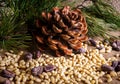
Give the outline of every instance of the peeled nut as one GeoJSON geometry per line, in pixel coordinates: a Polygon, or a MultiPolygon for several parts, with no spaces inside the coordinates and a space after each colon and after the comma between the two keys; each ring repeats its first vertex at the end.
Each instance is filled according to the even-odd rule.
{"type": "Polygon", "coordinates": [[[110,76],[114,77],[118,75],[117,74],[115,71],[111,71],[110,74],[110,76]]]}

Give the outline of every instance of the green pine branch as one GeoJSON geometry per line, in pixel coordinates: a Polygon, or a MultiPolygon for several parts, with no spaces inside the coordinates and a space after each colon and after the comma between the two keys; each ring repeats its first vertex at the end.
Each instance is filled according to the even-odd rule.
{"type": "Polygon", "coordinates": [[[26,23],[23,21],[18,21],[17,19],[19,15],[19,13],[16,9],[16,12],[15,10],[11,10],[10,8],[4,8],[1,10],[2,18],[0,28],[0,48],[7,50],[13,49],[14,50],[25,48],[27,48],[30,40],[31,40],[31,36],[26,32],[24,33],[20,33],[22,30],[21,26],[22,26],[26,23]],[[6,14],[6,9],[8,9],[10,10],[9,13],[8,10],[6,14]],[[28,43],[25,42],[27,41],[28,43]]]}
{"type": "MultiPolygon", "coordinates": [[[[104,37],[102,38],[107,38],[114,37],[108,33],[107,32],[107,31],[112,30],[118,30],[119,32],[120,28],[120,14],[110,5],[103,0],[92,0],[93,2],[93,4],[92,5],[87,7],[83,7],[82,10],[86,18],[86,19],[88,26],[88,35],[92,37],[99,36],[104,37]]],[[[113,38],[117,38],[119,37],[115,37],[113,38]]]]}
{"type": "Polygon", "coordinates": [[[32,37],[29,32],[28,30],[29,30],[27,26],[28,24],[32,24],[30,23],[27,22],[32,22],[33,25],[34,24],[34,20],[38,17],[40,17],[42,11],[46,11],[47,12],[51,10],[54,6],[58,6],[60,1],[63,1],[61,0],[5,0],[5,4],[7,4],[3,7],[2,7],[0,11],[2,15],[1,14],[2,18],[0,21],[1,22],[0,27],[0,48],[2,48],[8,50],[12,49],[13,50],[24,49],[30,46],[31,44],[32,46],[32,37]]]}
{"type": "Polygon", "coordinates": [[[38,17],[39,16],[40,17],[41,12],[44,11],[48,12],[54,7],[59,5],[62,0],[6,0],[7,5],[11,7],[16,10],[19,10],[19,12],[21,19],[25,19],[26,20],[30,19],[34,17],[38,17]]]}
{"type": "Polygon", "coordinates": [[[96,0],[96,3],[95,1],[91,7],[89,7],[89,10],[88,8],[86,12],[89,12],[94,16],[98,18],[100,18],[104,20],[104,21],[108,23],[115,24],[120,28],[120,23],[119,25],[120,19],[120,15],[112,6],[108,4],[103,0],[96,0]]]}

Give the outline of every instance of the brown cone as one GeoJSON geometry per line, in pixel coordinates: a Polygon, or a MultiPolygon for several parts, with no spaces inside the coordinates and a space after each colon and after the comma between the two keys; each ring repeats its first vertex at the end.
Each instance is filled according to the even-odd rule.
{"type": "Polygon", "coordinates": [[[37,19],[36,23],[37,31],[32,33],[34,36],[38,45],[38,49],[48,49],[53,50],[56,54],[57,56],[66,55],[70,55],[75,51],[76,51],[82,47],[81,43],[87,40],[87,35],[86,37],[87,30],[88,32],[87,25],[85,19],[82,14],[80,10],[78,9],[71,10],[69,6],[65,6],[64,8],[60,9],[58,7],[54,7],[52,11],[48,13],[44,12],[42,12],[42,19],[37,19]]]}

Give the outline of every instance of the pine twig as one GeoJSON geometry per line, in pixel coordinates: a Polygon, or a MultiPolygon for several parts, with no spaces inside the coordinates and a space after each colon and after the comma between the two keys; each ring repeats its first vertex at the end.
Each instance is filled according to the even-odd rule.
{"type": "Polygon", "coordinates": [[[4,1],[6,5],[4,8],[10,8],[11,11],[9,12],[7,11],[5,12],[4,10],[2,13],[2,17],[1,24],[3,25],[0,25],[0,48],[8,49],[6,50],[12,49],[16,50],[21,48],[23,49],[24,47],[28,47],[29,44],[32,43],[32,37],[27,29],[28,28],[23,26],[28,24],[27,23],[27,22],[32,21],[32,24],[34,24],[34,20],[39,17],[40,17],[41,12],[44,11],[50,11],[54,6],[58,5],[61,0],[6,0],[4,1]],[[11,16],[10,12],[12,11],[13,11],[13,13],[11,16]]]}
{"type": "MultiPolygon", "coordinates": [[[[93,37],[94,36],[101,36],[105,38],[112,37],[111,35],[106,32],[110,29],[110,28],[114,30],[120,30],[120,23],[119,25],[120,20],[120,16],[118,12],[113,8],[112,9],[111,5],[107,4],[105,1],[101,0],[90,0],[94,3],[90,6],[86,7],[82,7],[81,9],[86,17],[86,19],[88,24],[88,28],[89,32],[88,30],[88,35],[93,37]],[[100,20],[102,20],[102,25],[99,24],[100,20]],[[104,25],[106,26],[101,26],[104,25]]],[[[86,0],[84,0],[82,4],[86,2],[84,1],[88,1],[86,0]]],[[[78,5],[77,7],[81,6],[82,5],[78,5]]]]}

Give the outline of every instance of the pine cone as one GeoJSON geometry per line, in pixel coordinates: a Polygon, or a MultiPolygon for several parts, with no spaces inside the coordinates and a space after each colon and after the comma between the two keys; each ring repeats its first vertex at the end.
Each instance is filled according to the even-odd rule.
{"type": "Polygon", "coordinates": [[[78,9],[71,10],[69,6],[65,6],[64,8],[60,9],[58,7],[54,7],[52,11],[48,13],[44,12],[42,12],[42,18],[36,20],[36,27],[37,27],[35,32],[33,32],[33,34],[36,40],[38,48],[41,50],[44,50],[49,49],[54,51],[57,56],[66,55],[70,55],[74,52],[81,48],[81,43],[87,40],[87,38],[86,34],[88,30],[87,29],[87,25],[85,19],[82,15],[81,11],[78,9]]]}

